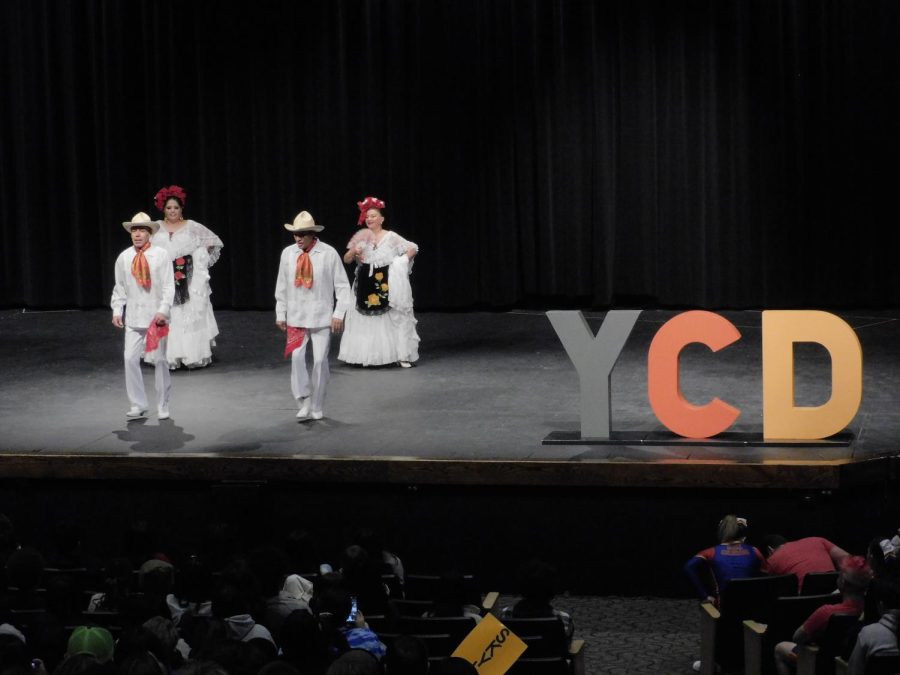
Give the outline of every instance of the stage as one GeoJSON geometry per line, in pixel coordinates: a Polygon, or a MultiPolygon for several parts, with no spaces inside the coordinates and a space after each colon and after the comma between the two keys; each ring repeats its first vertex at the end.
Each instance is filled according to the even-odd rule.
{"type": "MultiPolygon", "coordinates": [[[[283,340],[270,311],[219,311],[220,338],[211,368],[173,372],[171,420],[158,421],[152,409],[147,419],[128,421],[121,359],[122,337],[105,310],[42,312],[7,310],[0,313],[0,419],[3,477],[18,478],[239,480],[399,484],[790,488],[830,489],[883,482],[894,472],[891,456],[900,452],[900,413],[894,403],[900,393],[900,327],[897,312],[863,311],[840,314],[856,330],[864,350],[863,403],[849,430],[854,435],[850,445],[753,447],[672,442],[654,446],[632,441],[611,445],[547,445],[542,441],[553,432],[579,430],[579,390],[576,372],[543,312],[420,313],[421,359],[415,368],[357,368],[336,361],[337,343],[333,345],[325,420],[298,422],[289,387],[289,364],[282,358],[283,340]]],[[[721,312],[742,332],[742,340],[715,355],[700,345],[689,347],[682,356],[682,388],[695,404],[717,396],[743,410],[732,433],[761,436],[760,312],[721,312]]],[[[666,434],[649,407],[646,391],[646,351],[656,330],[674,311],[644,310],[612,374],[612,429],[634,437],[666,434]]],[[[820,405],[830,394],[828,353],[812,344],[797,349],[796,395],[798,405],[820,405]]],[[[604,314],[584,313],[596,332],[604,314]]],[[[152,369],[144,368],[145,381],[152,390],[152,369]]]]}

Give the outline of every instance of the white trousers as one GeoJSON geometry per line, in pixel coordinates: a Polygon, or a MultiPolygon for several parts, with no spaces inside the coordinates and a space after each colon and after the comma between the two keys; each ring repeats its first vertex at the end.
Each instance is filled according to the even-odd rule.
{"type": "MultiPolygon", "coordinates": [[[[129,400],[132,405],[143,410],[148,410],[148,402],[141,370],[141,359],[144,351],[147,328],[133,328],[125,326],[124,362],[126,389],[129,400]]],[[[157,408],[168,408],[171,385],[170,375],[166,358],[166,344],[167,338],[164,338],[157,349],[152,355],[155,360],[155,385],[157,396],[157,408]]]]}
{"type": "Polygon", "coordinates": [[[330,374],[328,359],[331,341],[331,330],[329,326],[324,328],[307,329],[302,345],[292,352],[291,357],[292,364],[291,381],[292,392],[295,398],[299,399],[311,396],[310,412],[323,412],[326,389],[330,374]],[[306,348],[311,341],[312,348],[313,363],[310,376],[306,362],[306,348]]]}

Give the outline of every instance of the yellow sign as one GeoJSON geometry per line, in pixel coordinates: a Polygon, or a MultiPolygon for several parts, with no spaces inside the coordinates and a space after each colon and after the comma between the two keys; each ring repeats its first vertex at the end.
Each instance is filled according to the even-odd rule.
{"type": "Polygon", "coordinates": [[[453,653],[452,656],[462,658],[473,664],[480,675],[503,675],[523,653],[528,646],[492,615],[488,615],[474,628],[453,653]]]}

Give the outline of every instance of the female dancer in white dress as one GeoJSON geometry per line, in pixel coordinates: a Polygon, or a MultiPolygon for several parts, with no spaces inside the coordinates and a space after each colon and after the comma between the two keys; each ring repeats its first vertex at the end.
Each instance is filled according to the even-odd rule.
{"type": "Polygon", "coordinates": [[[155,204],[165,217],[158,232],[152,237],[151,244],[167,250],[172,261],[176,288],[175,300],[171,312],[167,356],[170,369],[203,367],[212,362],[212,351],[218,331],[210,299],[209,270],[218,259],[224,244],[217,235],[200,223],[182,218],[187,195],[181,187],[173,185],[162,189],[155,195],[155,204]]]}
{"type": "Polygon", "coordinates": [[[343,259],[347,264],[356,261],[354,288],[355,306],[347,312],[344,333],[338,358],[348,363],[366,366],[374,366],[396,363],[408,369],[418,358],[418,343],[409,276],[418,247],[396,233],[383,227],[385,203],[375,197],[369,196],[357,204],[361,213],[357,224],[366,226],[351,238],[343,259]]]}

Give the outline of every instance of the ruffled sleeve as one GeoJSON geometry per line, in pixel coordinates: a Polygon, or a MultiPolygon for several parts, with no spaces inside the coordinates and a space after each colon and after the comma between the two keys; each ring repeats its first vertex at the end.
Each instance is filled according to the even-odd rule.
{"type": "Polygon", "coordinates": [[[219,258],[221,250],[224,246],[223,242],[215,233],[205,226],[195,221],[188,221],[191,228],[191,236],[195,241],[197,246],[201,246],[207,249],[209,256],[208,267],[212,267],[219,258]]]}
{"type": "Polygon", "coordinates": [[[347,245],[347,249],[356,249],[367,244],[374,244],[374,234],[367,228],[361,228],[352,236],[347,245]]]}
{"type": "Polygon", "coordinates": [[[409,249],[413,249],[416,252],[418,252],[418,246],[413,242],[407,240],[395,232],[393,232],[394,238],[391,245],[396,255],[403,255],[407,253],[409,249]]]}

